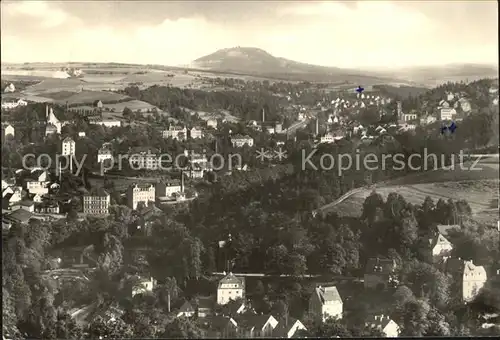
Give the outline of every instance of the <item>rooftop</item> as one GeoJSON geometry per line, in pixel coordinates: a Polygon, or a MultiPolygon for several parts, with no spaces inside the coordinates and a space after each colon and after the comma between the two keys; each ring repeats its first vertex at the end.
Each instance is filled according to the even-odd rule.
{"type": "Polygon", "coordinates": [[[319,297],[321,302],[324,303],[331,301],[337,301],[342,303],[342,300],[338,291],[336,287],[335,286],[331,286],[327,287],[318,286],[315,290],[319,297]]]}

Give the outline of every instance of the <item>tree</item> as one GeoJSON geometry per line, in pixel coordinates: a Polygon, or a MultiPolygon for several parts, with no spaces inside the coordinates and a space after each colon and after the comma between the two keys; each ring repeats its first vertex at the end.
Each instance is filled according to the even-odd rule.
{"type": "Polygon", "coordinates": [[[122,114],[124,118],[126,118],[130,123],[130,121],[133,116],[133,114],[132,110],[127,107],[126,106],[123,110],[122,114]]]}
{"type": "Polygon", "coordinates": [[[314,322],[310,325],[306,326],[308,331],[303,331],[297,334],[301,337],[305,336],[308,337],[315,337],[330,338],[339,337],[343,338],[352,337],[352,334],[346,326],[339,320],[331,318],[327,318],[324,322],[314,322]]]}
{"type": "Polygon", "coordinates": [[[430,306],[423,300],[411,300],[406,302],[403,308],[403,315],[402,335],[407,336],[416,336],[420,337],[425,335],[429,327],[429,321],[427,320],[427,316],[430,310],[430,306]]]}
{"type": "Polygon", "coordinates": [[[197,339],[203,337],[203,332],[202,330],[195,320],[190,319],[183,317],[179,317],[181,318],[176,318],[165,326],[165,330],[161,338],[167,338],[190,339],[197,339]]]}
{"type": "Polygon", "coordinates": [[[134,336],[133,331],[131,326],[127,324],[120,318],[116,319],[113,321],[105,321],[102,317],[98,316],[89,324],[86,330],[86,333],[93,338],[131,338],[134,336]]]}

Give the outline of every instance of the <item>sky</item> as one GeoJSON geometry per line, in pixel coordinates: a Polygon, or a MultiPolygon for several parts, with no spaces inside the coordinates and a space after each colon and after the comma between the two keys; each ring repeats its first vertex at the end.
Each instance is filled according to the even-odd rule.
{"type": "Polygon", "coordinates": [[[260,1],[164,1],[160,2],[146,1],[1,1],[1,61],[6,62],[66,62],[71,61],[155,64],[174,66],[188,64],[194,60],[222,48],[241,46],[261,48],[275,56],[312,64],[350,68],[388,68],[459,63],[487,63],[498,64],[498,14],[496,1],[330,1],[326,2],[304,1],[282,2],[260,1]]]}

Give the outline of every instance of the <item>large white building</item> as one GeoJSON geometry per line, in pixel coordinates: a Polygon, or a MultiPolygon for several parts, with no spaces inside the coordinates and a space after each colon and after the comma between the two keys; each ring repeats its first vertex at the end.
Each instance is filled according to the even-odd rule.
{"type": "Polygon", "coordinates": [[[131,209],[137,209],[139,202],[143,202],[147,207],[150,202],[155,202],[155,187],[153,184],[147,185],[134,184],[129,187],[127,191],[127,198],[128,204],[131,209]]]}
{"type": "Polygon", "coordinates": [[[105,215],[109,213],[110,199],[110,194],[101,188],[97,188],[99,189],[94,189],[87,193],[83,197],[83,211],[85,214],[96,215],[105,215]]]}
{"type": "Polygon", "coordinates": [[[63,140],[62,145],[62,155],[65,156],[75,156],[76,152],[76,148],[75,146],[76,144],[74,140],[70,137],[67,137],[63,140]]]}
{"type": "Polygon", "coordinates": [[[469,261],[458,258],[449,258],[445,260],[445,268],[446,272],[452,275],[460,284],[460,290],[459,294],[464,302],[469,302],[473,300],[487,281],[487,274],[485,268],[482,266],[478,266],[474,265],[472,260],[469,261]]]}
{"type": "Polygon", "coordinates": [[[234,274],[230,273],[219,281],[217,292],[217,304],[222,305],[227,304],[231,300],[235,300],[239,298],[244,298],[245,294],[245,285],[244,280],[237,277],[234,274]]]}
{"type": "Polygon", "coordinates": [[[321,286],[315,288],[309,300],[309,311],[319,320],[323,322],[330,317],[340,319],[342,318],[343,310],[343,302],[336,287],[334,286],[325,287],[321,286]]]}
{"type": "Polygon", "coordinates": [[[183,127],[170,125],[168,130],[163,131],[163,138],[169,138],[181,140],[185,140],[187,137],[187,128],[183,127]]]}

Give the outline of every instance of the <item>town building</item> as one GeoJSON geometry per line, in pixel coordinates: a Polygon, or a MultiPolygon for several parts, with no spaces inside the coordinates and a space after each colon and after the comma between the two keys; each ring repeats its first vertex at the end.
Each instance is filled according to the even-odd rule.
{"type": "Polygon", "coordinates": [[[57,127],[55,125],[51,124],[48,124],[46,125],[45,136],[48,136],[52,134],[56,134],[57,132],[57,127]]]}
{"type": "Polygon", "coordinates": [[[181,183],[182,182],[177,180],[173,180],[171,181],[161,181],[156,184],[156,188],[155,192],[157,197],[172,197],[176,194],[182,192],[183,190],[181,183]]]}
{"type": "Polygon", "coordinates": [[[196,313],[196,311],[192,304],[188,301],[185,301],[181,307],[179,309],[177,313],[177,317],[191,317],[195,315],[196,313]]]}
{"type": "Polygon", "coordinates": [[[376,315],[371,317],[366,321],[365,326],[369,329],[374,329],[382,332],[385,337],[389,337],[394,338],[398,337],[400,333],[400,328],[397,323],[394,322],[389,316],[381,315],[376,315]]]}
{"type": "Polygon", "coordinates": [[[320,138],[320,143],[334,143],[335,141],[333,133],[329,132],[320,138]]]}
{"type": "MultiPolygon", "coordinates": [[[[46,107],[46,117],[47,127],[46,129],[48,130],[50,125],[54,126],[57,134],[61,134],[62,124],[61,122],[55,115],[51,106],[49,110],[49,108],[47,104],[46,107]]],[[[46,135],[49,134],[46,130],[46,135]]]]}
{"type": "Polygon", "coordinates": [[[396,268],[396,264],[394,260],[390,259],[370,258],[367,263],[365,270],[364,279],[364,284],[365,288],[370,289],[386,289],[388,286],[391,278],[396,268]]]}
{"type": "Polygon", "coordinates": [[[155,186],[152,184],[147,185],[139,184],[134,184],[129,186],[127,192],[127,197],[128,205],[131,209],[135,210],[140,202],[144,203],[145,206],[148,206],[149,202],[155,202],[155,186]]]}
{"type": "Polygon", "coordinates": [[[1,107],[6,110],[14,109],[18,107],[26,106],[28,104],[27,101],[23,100],[24,99],[20,99],[16,101],[6,101],[2,102],[1,107]]]}
{"type": "Polygon", "coordinates": [[[138,277],[137,278],[137,285],[132,288],[132,297],[139,294],[147,294],[153,291],[157,284],[157,282],[154,278],[150,277],[149,279],[138,277]]]}
{"type": "Polygon", "coordinates": [[[423,125],[428,125],[433,123],[437,121],[436,117],[430,115],[426,115],[420,118],[420,124],[423,125]]]}
{"type": "Polygon", "coordinates": [[[48,194],[48,190],[49,179],[48,172],[44,170],[37,170],[34,169],[25,177],[24,181],[26,190],[31,194],[37,194],[44,195],[48,194]]]}
{"type": "Polygon", "coordinates": [[[446,101],[442,100],[439,104],[438,110],[439,108],[440,116],[442,121],[448,121],[453,119],[457,112],[456,111],[454,108],[450,107],[450,104],[446,101]]]}
{"type": "Polygon", "coordinates": [[[74,140],[70,137],[66,137],[62,142],[62,155],[65,156],[70,156],[74,157],[76,153],[76,144],[74,140]]]}
{"type": "Polygon", "coordinates": [[[168,130],[163,131],[162,136],[163,134],[163,138],[170,138],[180,140],[185,140],[187,137],[187,128],[179,126],[170,125],[168,129],[168,130]]]}
{"type": "Polygon", "coordinates": [[[2,126],[3,130],[3,136],[5,137],[10,136],[15,137],[15,129],[12,125],[8,124],[2,126]]]}
{"type": "Polygon", "coordinates": [[[112,160],[113,158],[113,154],[111,146],[111,144],[107,143],[106,143],[98,150],[97,161],[99,163],[100,163],[106,160],[112,160]]]}
{"type": "Polygon", "coordinates": [[[436,263],[437,262],[445,256],[449,256],[451,252],[453,249],[451,242],[446,239],[442,234],[438,232],[436,236],[435,234],[434,236],[429,238],[428,242],[429,242],[431,254],[436,263]]]}
{"type": "Polygon", "coordinates": [[[218,123],[216,119],[208,119],[206,123],[208,125],[206,126],[214,129],[217,129],[218,123]]]}
{"type": "Polygon", "coordinates": [[[4,92],[5,93],[11,93],[16,91],[16,89],[13,83],[10,83],[9,85],[5,87],[4,92]]]}
{"type": "Polygon", "coordinates": [[[105,215],[109,213],[110,199],[110,195],[107,191],[102,188],[93,188],[90,192],[85,193],[83,196],[83,213],[91,215],[105,215]]]}
{"type": "Polygon", "coordinates": [[[234,274],[230,273],[219,281],[217,292],[217,304],[222,305],[227,304],[231,300],[235,300],[239,298],[244,298],[245,294],[245,287],[244,278],[237,278],[234,274]]]}
{"type": "Polygon", "coordinates": [[[100,125],[106,127],[106,128],[121,127],[122,123],[120,120],[116,120],[100,119],[91,119],[90,121],[89,119],[89,124],[94,125],[100,125]]]}
{"type": "Polygon", "coordinates": [[[190,129],[190,137],[193,139],[198,139],[203,138],[203,133],[201,129],[196,129],[198,128],[194,127],[190,129]]]}
{"type": "Polygon", "coordinates": [[[400,118],[402,122],[408,122],[413,121],[418,119],[418,117],[416,113],[403,113],[400,118]]]}
{"type": "Polygon", "coordinates": [[[245,338],[268,338],[272,337],[274,329],[278,326],[278,322],[272,315],[252,314],[243,314],[235,317],[234,319],[237,323],[239,335],[245,338]]]}
{"type": "Polygon", "coordinates": [[[158,170],[160,165],[160,157],[157,150],[153,148],[136,147],[129,150],[129,163],[131,168],[135,170],[158,170]]]}
{"type": "Polygon", "coordinates": [[[445,272],[451,275],[455,281],[459,283],[459,292],[457,292],[464,302],[470,302],[476,297],[480,290],[485,284],[487,280],[487,274],[485,268],[482,266],[478,266],[474,265],[472,260],[468,261],[460,258],[445,258],[444,265],[445,272]]]}
{"type": "Polygon", "coordinates": [[[203,332],[203,337],[206,338],[222,339],[227,338],[237,338],[238,332],[237,322],[233,318],[224,316],[216,315],[210,315],[202,320],[201,325],[203,332]]]}
{"type": "Polygon", "coordinates": [[[11,206],[11,210],[14,211],[18,209],[23,209],[32,213],[34,212],[35,203],[33,201],[27,200],[22,200],[16,203],[11,206]]]}
{"type": "Polygon", "coordinates": [[[254,144],[254,139],[247,135],[243,136],[241,135],[237,135],[232,137],[231,138],[231,142],[234,148],[235,147],[242,147],[245,145],[249,145],[247,146],[252,147],[254,144]]]}
{"type": "Polygon", "coordinates": [[[288,317],[283,320],[279,320],[278,324],[273,332],[273,337],[280,338],[293,338],[297,331],[302,330],[307,330],[306,328],[300,320],[290,317],[288,317]]]}
{"type": "Polygon", "coordinates": [[[335,286],[329,286],[325,287],[321,286],[317,286],[313,292],[309,300],[309,311],[317,320],[321,320],[323,323],[328,317],[334,318],[341,319],[343,312],[343,302],[337,289],[335,286]]]}

